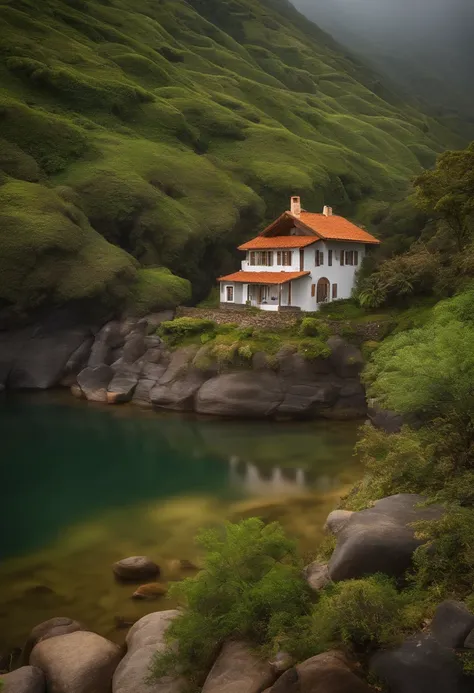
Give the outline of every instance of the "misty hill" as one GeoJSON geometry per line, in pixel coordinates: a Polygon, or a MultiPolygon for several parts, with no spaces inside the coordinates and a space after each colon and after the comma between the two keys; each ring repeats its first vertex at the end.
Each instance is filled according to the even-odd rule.
{"type": "Polygon", "coordinates": [[[437,108],[440,114],[458,113],[464,118],[474,122],[474,91],[472,87],[472,72],[474,68],[474,3],[469,0],[292,0],[298,9],[329,32],[339,41],[357,53],[413,96],[437,108]]]}
{"type": "Polygon", "coordinates": [[[376,75],[342,53],[332,39],[296,12],[285,0],[133,0],[0,0],[0,279],[0,309],[30,310],[33,306],[77,300],[144,311],[185,299],[190,288],[179,276],[192,280],[195,298],[205,295],[217,275],[235,268],[234,249],[240,239],[259,230],[264,223],[283,210],[291,193],[301,194],[308,209],[319,209],[328,201],[341,213],[354,214],[360,201],[368,198],[389,200],[403,197],[409,181],[443,149],[464,143],[436,121],[407,105],[382,85],[376,75]]]}

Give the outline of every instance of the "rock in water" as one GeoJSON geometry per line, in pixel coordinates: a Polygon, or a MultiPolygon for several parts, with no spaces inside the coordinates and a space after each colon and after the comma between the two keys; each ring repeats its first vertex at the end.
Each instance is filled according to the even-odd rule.
{"type": "Polygon", "coordinates": [[[1,687],[2,693],[45,693],[46,689],[46,681],[42,670],[36,667],[30,666],[24,666],[0,677],[0,682],[4,685],[1,687]]]}
{"type": "Polygon", "coordinates": [[[107,389],[109,384],[113,377],[114,373],[110,366],[106,365],[102,365],[95,367],[88,367],[81,371],[77,378],[78,383],[87,400],[95,402],[107,402],[107,389]]]}
{"type": "Polygon", "coordinates": [[[119,579],[127,581],[141,581],[148,578],[156,577],[160,572],[159,566],[146,556],[134,556],[119,561],[114,564],[112,568],[114,573],[119,579]]]}
{"type": "Polygon", "coordinates": [[[413,553],[424,542],[415,537],[414,529],[409,525],[420,520],[435,520],[442,516],[443,509],[439,506],[415,507],[426,500],[421,496],[409,494],[401,494],[378,500],[372,508],[353,513],[342,526],[338,523],[337,534],[337,546],[331,557],[329,564],[329,577],[334,581],[358,578],[380,572],[396,578],[402,577],[410,566],[413,553]]]}
{"type": "Polygon", "coordinates": [[[244,642],[231,641],[224,644],[219,656],[210,672],[202,689],[202,693],[258,693],[273,683],[276,677],[276,673],[269,663],[258,658],[244,642]]]}
{"type": "Polygon", "coordinates": [[[184,680],[165,677],[150,685],[145,683],[150,671],[150,665],[154,655],[166,650],[165,635],[166,631],[170,624],[180,613],[176,610],[171,610],[150,614],[141,619],[130,629],[126,639],[127,653],[118,666],[113,677],[113,693],[184,693],[186,687],[184,680]]]}
{"type": "Polygon", "coordinates": [[[352,671],[349,663],[341,652],[327,652],[307,660],[289,670],[280,677],[270,690],[270,693],[377,693],[363,681],[352,671]]]}
{"type": "Polygon", "coordinates": [[[42,669],[46,677],[48,693],[111,693],[112,687],[112,677],[121,657],[120,647],[93,632],[75,632],[66,635],[62,635],[39,642],[34,648],[30,657],[31,664],[42,669]]]}
{"type": "Polygon", "coordinates": [[[113,378],[108,387],[107,396],[107,402],[110,404],[116,404],[128,402],[132,399],[138,380],[138,375],[131,373],[123,374],[118,372],[113,378]]]}
{"type": "Polygon", "coordinates": [[[46,639],[79,631],[86,630],[83,625],[79,622],[66,617],[55,617],[39,624],[34,627],[31,631],[26,642],[21,654],[21,662],[25,665],[29,663],[30,654],[37,643],[46,639]]]}
{"type": "Polygon", "coordinates": [[[167,593],[167,588],[165,585],[158,583],[149,583],[140,586],[133,594],[132,597],[134,599],[149,600],[153,600],[159,598],[167,593]]]}
{"type": "Polygon", "coordinates": [[[275,374],[263,372],[241,372],[217,376],[207,381],[198,392],[196,400],[196,412],[204,414],[249,418],[256,417],[260,418],[272,416],[284,399],[284,394],[280,380],[275,374]]]}

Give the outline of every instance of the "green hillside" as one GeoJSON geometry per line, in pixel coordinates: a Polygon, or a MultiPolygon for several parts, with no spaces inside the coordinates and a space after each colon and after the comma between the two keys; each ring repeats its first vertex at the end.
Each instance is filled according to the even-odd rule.
{"type": "Polygon", "coordinates": [[[343,54],[331,39],[282,0],[57,0],[0,0],[0,309],[19,311],[71,300],[143,310],[187,299],[191,279],[195,298],[203,298],[218,273],[234,268],[233,249],[240,238],[257,231],[265,221],[284,210],[290,193],[301,193],[308,208],[319,209],[325,200],[342,213],[355,214],[359,202],[368,198],[391,200],[403,198],[408,182],[443,149],[465,144],[436,121],[405,105],[381,85],[379,78],[343,54]]]}

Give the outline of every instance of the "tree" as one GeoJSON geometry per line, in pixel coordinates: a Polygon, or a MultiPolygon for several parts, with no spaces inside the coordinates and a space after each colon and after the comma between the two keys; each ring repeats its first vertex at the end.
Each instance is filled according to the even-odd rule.
{"type": "Polygon", "coordinates": [[[474,226],[474,142],[466,150],[458,151],[450,151],[441,155],[434,170],[426,171],[415,180],[415,184],[418,200],[422,208],[431,213],[435,213],[440,219],[444,220],[453,234],[458,252],[462,251],[472,238],[474,226]]]}

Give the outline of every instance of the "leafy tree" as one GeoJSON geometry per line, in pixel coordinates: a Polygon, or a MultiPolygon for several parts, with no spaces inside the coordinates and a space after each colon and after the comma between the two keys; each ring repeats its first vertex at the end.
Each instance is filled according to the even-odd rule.
{"type": "Polygon", "coordinates": [[[434,170],[427,171],[415,180],[415,185],[418,199],[422,207],[430,213],[434,213],[447,224],[454,237],[458,252],[462,251],[472,238],[474,227],[474,142],[464,151],[450,151],[441,155],[434,170]]]}
{"type": "Polygon", "coordinates": [[[302,566],[298,558],[295,543],[288,539],[278,523],[266,525],[256,517],[235,524],[227,523],[223,533],[214,530],[202,532],[197,542],[207,550],[204,569],[195,577],[175,584],[171,590],[172,596],[177,596],[186,608],[170,627],[167,636],[170,647],[166,654],[158,654],[154,659],[151,677],[155,679],[174,671],[184,674],[192,684],[197,685],[206,674],[219,647],[226,638],[235,637],[243,638],[256,646],[277,650],[283,638],[289,638],[310,611],[310,591],[301,575],[302,566]]]}

